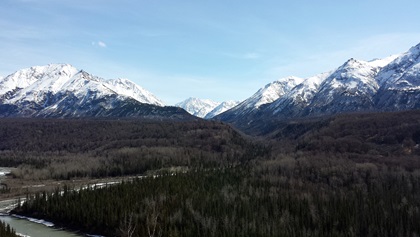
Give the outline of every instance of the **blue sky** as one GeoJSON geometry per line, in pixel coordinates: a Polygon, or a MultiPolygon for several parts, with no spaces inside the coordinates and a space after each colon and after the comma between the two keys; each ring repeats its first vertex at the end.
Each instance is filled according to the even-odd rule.
{"type": "Polygon", "coordinates": [[[220,0],[206,1],[184,0],[27,0],[0,0],[0,76],[5,76],[23,68],[52,63],[67,63],[101,77],[108,78],[124,77],[132,80],[151,92],[168,104],[173,104],[189,97],[207,98],[217,101],[246,99],[262,86],[279,78],[292,75],[306,77],[336,68],[350,58],[369,60],[404,52],[420,42],[420,1],[355,0],[351,1],[313,0],[282,1],[276,0],[220,0]]]}

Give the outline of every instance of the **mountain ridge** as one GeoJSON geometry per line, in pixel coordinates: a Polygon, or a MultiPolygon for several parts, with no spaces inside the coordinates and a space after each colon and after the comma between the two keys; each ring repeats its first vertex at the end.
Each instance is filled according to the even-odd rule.
{"type": "Polygon", "coordinates": [[[404,53],[370,61],[359,60],[351,58],[332,71],[319,74],[315,76],[303,79],[300,83],[287,83],[280,88],[275,88],[273,93],[279,93],[279,97],[271,101],[269,96],[265,98],[262,92],[277,81],[268,84],[237,106],[215,117],[214,119],[230,123],[244,130],[270,119],[289,119],[316,116],[325,116],[348,112],[391,111],[407,110],[420,108],[420,43],[404,53]],[[255,106],[260,101],[265,102],[255,106]]]}
{"type": "Polygon", "coordinates": [[[79,70],[69,64],[51,64],[44,66],[36,66],[20,70],[0,79],[0,117],[119,117],[130,116],[171,117],[174,113],[182,117],[190,116],[185,110],[196,117],[220,120],[245,128],[268,119],[284,119],[317,116],[326,116],[344,112],[394,111],[416,109],[420,108],[420,43],[404,53],[370,61],[359,60],[351,58],[335,69],[306,78],[292,76],[278,79],[266,85],[242,102],[226,101],[221,103],[203,99],[191,98],[177,104],[177,108],[165,106],[163,102],[151,93],[128,79],[105,79],[90,74],[83,70],[79,70]]]}
{"type": "Polygon", "coordinates": [[[0,117],[61,117],[65,118],[70,117],[138,117],[184,119],[191,119],[191,116],[184,110],[174,107],[165,107],[162,101],[146,90],[127,79],[104,79],[90,74],[83,70],[79,70],[68,64],[51,64],[43,66],[38,66],[22,69],[0,80],[0,117]]]}

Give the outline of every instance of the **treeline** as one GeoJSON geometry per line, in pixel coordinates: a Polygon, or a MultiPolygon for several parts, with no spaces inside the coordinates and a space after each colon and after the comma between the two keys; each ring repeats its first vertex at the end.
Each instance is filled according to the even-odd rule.
{"type": "Polygon", "coordinates": [[[20,166],[12,173],[17,178],[40,179],[70,179],[76,177],[101,177],[140,174],[149,170],[166,169],[173,167],[200,168],[237,166],[243,160],[249,159],[248,155],[254,153],[268,153],[267,149],[261,146],[257,146],[246,140],[230,127],[219,122],[201,121],[185,122],[138,120],[79,120],[1,119],[0,124],[0,166],[20,166]]]}
{"type": "Polygon", "coordinates": [[[5,222],[0,221],[0,236],[3,237],[19,237],[14,230],[14,229],[11,228],[9,224],[3,223],[5,222]]]}
{"type": "Polygon", "coordinates": [[[87,232],[109,236],[259,236],[419,236],[420,230],[420,175],[403,171],[380,171],[367,167],[355,166],[343,174],[334,175],[337,171],[337,167],[331,165],[322,169],[312,169],[296,163],[294,168],[282,164],[260,164],[257,169],[239,168],[211,171],[201,171],[141,179],[101,189],[88,189],[77,192],[66,187],[51,194],[43,193],[31,198],[14,212],[48,220],[87,232]]]}

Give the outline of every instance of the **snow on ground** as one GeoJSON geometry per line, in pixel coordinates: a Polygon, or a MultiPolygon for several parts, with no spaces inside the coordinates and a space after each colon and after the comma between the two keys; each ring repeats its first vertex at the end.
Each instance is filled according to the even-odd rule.
{"type": "Polygon", "coordinates": [[[42,219],[40,219],[32,218],[24,216],[14,214],[10,215],[12,216],[19,219],[25,219],[31,222],[32,222],[44,225],[48,227],[52,227],[55,225],[51,222],[46,221],[42,219]]]}

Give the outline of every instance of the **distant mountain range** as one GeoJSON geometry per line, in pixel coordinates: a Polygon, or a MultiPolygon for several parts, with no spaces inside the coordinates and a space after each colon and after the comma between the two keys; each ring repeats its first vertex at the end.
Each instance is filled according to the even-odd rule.
{"type": "Polygon", "coordinates": [[[177,107],[165,107],[162,101],[146,90],[132,82],[126,79],[118,79],[106,80],[102,78],[94,76],[82,70],[79,70],[68,64],[52,64],[44,66],[38,66],[20,70],[4,78],[0,79],[0,117],[61,117],[65,118],[84,117],[137,117],[179,119],[191,119],[192,117],[185,111],[177,107]]]}
{"type": "Polygon", "coordinates": [[[260,89],[252,96],[231,109],[215,117],[215,119],[231,123],[244,130],[251,129],[258,126],[265,121],[269,120],[298,118],[329,115],[348,112],[373,111],[394,111],[420,109],[420,43],[405,53],[382,59],[366,61],[351,59],[336,69],[311,77],[303,79],[295,77],[284,78],[271,83],[260,89]]]}
{"type": "Polygon", "coordinates": [[[336,69],[307,78],[291,77],[283,78],[273,82],[260,89],[253,95],[240,103],[232,101],[219,103],[209,100],[191,98],[179,103],[175,107],[167,106],[151,93],[127,79],[114,79],[108,80],[95,76],[66,64],[54,64],[23,69],[0,79],[0,117],[57,117],[62,118],[85,117],[136,117],[182,119],[211,118],[230,123],[242,129],[257,128],[268,120],[282,120],[330,115],[348,112],[373,111],[394,111],[420,109],[420,44],[402,54],[369,61],[350,59],[336,69]]]}
{"type": "Polygon", "coordinates": [[[240,102],[232,101],[226,101],[221,103],[217,102],[207,99],[191,98],[191,97],[179,103],[175,104],[175,106],[185,109],[188,112],[193,115],[201,118],[210,119],[217,115],[226,111],[237,105],[240,102]]]}

